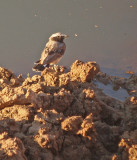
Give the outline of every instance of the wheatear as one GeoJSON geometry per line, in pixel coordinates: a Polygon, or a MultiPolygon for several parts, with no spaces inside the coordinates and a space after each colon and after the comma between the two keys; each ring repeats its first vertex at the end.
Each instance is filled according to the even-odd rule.
{"type": "Polygon", "coordinates": [[[41,55],[40,61],[39,59],[36,63],[35,61],[35,65],[32,69],[33,71],[40,72],[44,70],[46,68],[44,67],[49,67],[49,65],[54,65],[58,63],[64,54],[66,49],[66,46],[64,42],[63,41],[64,39],[68,37],[68,36],[59,32],[58,33],[52,34],[49,38],[49,40],[44,49],[41,55]]]}

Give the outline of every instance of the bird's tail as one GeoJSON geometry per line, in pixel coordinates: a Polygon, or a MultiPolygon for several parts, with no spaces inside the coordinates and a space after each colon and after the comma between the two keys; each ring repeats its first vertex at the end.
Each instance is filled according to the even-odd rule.
{"type": "Polygon", "coordinates": [[[45,66],[41,64],[37,63],[39,64],[34,65],[34,67],[32,69],[33,71],[40,72],[44,70],[45,68],[45,66]]]}
{"type": "Polygon", "coordinates": [[[33,63],[36,64],[40,63],[41,60],[39,60],[35,62],[33,63]]]}

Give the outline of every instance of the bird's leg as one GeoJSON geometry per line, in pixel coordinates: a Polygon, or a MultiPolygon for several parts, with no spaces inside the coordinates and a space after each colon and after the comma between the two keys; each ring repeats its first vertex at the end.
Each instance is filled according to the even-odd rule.
{"type": "Polygon", "coordinates": [[[54,63],[53,67],[56,72],[60,71],[59,70],[59,66],[55,64],[54,63]]]}
{"type": "Polygon", "coordinates": [[[54,71],[57,65],[55,64],[53,64],[48,67],[50,68],[51,66],[51,69],[54,69],[54,71]]]}

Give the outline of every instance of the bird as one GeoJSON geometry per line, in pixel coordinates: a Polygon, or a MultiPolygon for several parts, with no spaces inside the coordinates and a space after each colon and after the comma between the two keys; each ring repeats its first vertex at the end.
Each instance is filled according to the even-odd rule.
{"type": "Polygon", "coordinates": [[[35,64],[33,68],[31,69],[34,71],[38,72],[42,72],[45,68],[50,66],[51,65],[56,65],[60,60],[64,54],[66,49],[66,45],[63,41],[64,39],[68,37],[68,35],[60,33],[61,32],[58,32],[53,34],[49,37],[49,41],[46,44],[44,50],[42,52],[40,60],[37,61],[33,64],[35,64]]]}

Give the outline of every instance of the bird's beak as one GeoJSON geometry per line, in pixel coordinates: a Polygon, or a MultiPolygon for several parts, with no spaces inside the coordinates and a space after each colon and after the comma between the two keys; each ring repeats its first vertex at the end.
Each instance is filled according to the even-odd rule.
{"type": "Polygon", "coordinates": [[[62,35],[64,38],[68,38],[69,36],[64,34],[62,35]]]}

